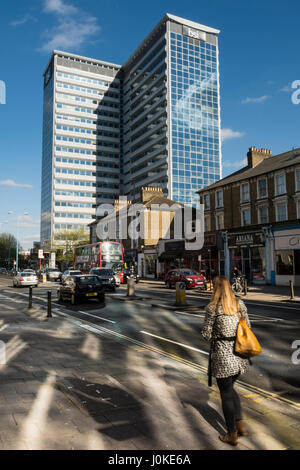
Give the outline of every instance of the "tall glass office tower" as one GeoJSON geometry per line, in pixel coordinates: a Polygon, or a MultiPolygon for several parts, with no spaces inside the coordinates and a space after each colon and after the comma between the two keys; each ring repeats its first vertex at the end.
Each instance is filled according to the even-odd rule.
{"type": "Polygon", "coordinates": [[[112,203],[121,195],[126,195],[133,201],[139,198],[141,188],[146,186],[161,187],[168,199],[196,206],[199,199],[196,191],[221,179],[220,108],[218,50],[218,30],[172,15],[167,13],[122,66],[58,51],[54,51],[44,74],[44,110],[43,145],[41,241],[52,240],[54,233],[61,230],[87,226],[96,216],[96,206],[102,203],[112,203]]]}
{"type": "Polygon", "coordinates": [[[202,188],[221,178],[220,149],[220,117],[219,94],[217,36],[207,32],[207,27],[195,30],[183,25],[181,33],[171,25],[169,36],[170,66],[171,124],[170,135],[171,153],[169,173],[172,199],[185,203],[195,205],[197,200],[195,193],[196,188],[202,188]],[[174,28],[178,32],[173,32],[174,28]]]}
{"type": "Polygon", "coordinates": [[[146,185],[162,187],[166,195],[173,200],[195,206],[198,201],[196,190],[217,181],[221,176],[220,108],[218,54],[218,30],[171,15],[167,14],[147,37],[123,66],[124,80],[123,94],[124,104],[124,148],[121,158],[123,173],[122,180],[124,193],[131,197],[138,196],[140,187],[146,185]]]}

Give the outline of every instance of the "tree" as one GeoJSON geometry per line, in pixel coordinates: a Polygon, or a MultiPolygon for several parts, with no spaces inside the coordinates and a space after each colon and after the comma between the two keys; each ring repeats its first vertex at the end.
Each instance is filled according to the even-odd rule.
{"type": "MultiPolygon", "coordinates": [[[[8,267],[8,268],[13,266],[13,262],[16,258],[16,252],[17,240],[13,234],[9,233],[1,233],[0,236],[0,265],[4,267],[8,267]]],[[[21,250],[22,249],[19,244],[19,249],[21,250]]]]}
{"type": "Polygon", "coordinates": [[[82,229],[66,230],[61,231],[56,233],[53,242],[53,249],[56,253],[57,262],[62,264],[65,263],[67,267],[69,264],[73,263],[74,259],[74,247],[89,244],[89,235],[83,227],[82,229]]]}

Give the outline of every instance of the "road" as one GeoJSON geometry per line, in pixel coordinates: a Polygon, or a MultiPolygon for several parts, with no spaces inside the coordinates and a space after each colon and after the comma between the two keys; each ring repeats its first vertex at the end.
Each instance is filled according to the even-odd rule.
{"type": "MultiPolygon", "coordinates": [[[[187,295],[189,301],[197,300],[200,306],[197,312],[177,311],[171,311],[165,308],[159,308],[151,307],[151,301],[173,304],[175,299],[175,291],[167,289],[163,286],[144,282],[137,285],[137,294],[146,298],[137,301],[123,302],[114,298],[122,293],[125,294],[126,286],[120,287],[116,294],[107,295],[106,305],[102,306],[94,300],[73,307],[70,303],[58,303],[56,299],[57,284],[53,283],[42,284],[33,291],[34,302],[46,306],[47,291],[52,290],[53,306],[54,314],[63,315],[76,319],[82,323],[91,324],[109,331],[116,340],[121,336],[137,342],[142,347],[154,348],[167,355],[174,360],[187,361],[191,366],[206,370],[207,365],[209,345],[202,338],[200,334],[204,319],[204,308],[209,300],[209,294],[189,291],[187,295]]],[[[291,358],[293,353],[292,344],[294,340],[300,340],[300,306],[292,304],[284,305],[268,301],[264,302],[245,300],[254,332],[259,339],[264,352],[253,360],[253,367],[240,379],[244,384],[261,389],[282,398],[293,402],[300,403],[300,365],[293,364],[291,358]]],[[[12,298],[21,305],[28,300],[28,288],[17,289],[12,287],[11,280],[5,277],[0,277],[0,302],[7,297],[12,298]]]]}

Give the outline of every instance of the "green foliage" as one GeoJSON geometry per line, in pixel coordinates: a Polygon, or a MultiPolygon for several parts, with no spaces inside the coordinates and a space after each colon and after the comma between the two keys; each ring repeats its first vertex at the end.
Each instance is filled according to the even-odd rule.
{"type": "MultiPolygon", "coordinates": [[[[13,234],[7,233],[1,233],[0,236],[0,266],[3,267],[8,267],[8,262],[10,258],[10,267],[14,266],[13,265],[13,262],[16,258],[16,249],[17,241],[13,234]]],[[[21,248],[19,245],[19,250],[21,250],[21,248]]]]}
{"type": "Polygon", "coordinates": [[[52,248],[56,253],[56,259],[58,263],[66,262],[68,264],[72,264],[74,257],[74,247],[89,244],[89,235],[83,227],[82,229],[70,230],[64,230],[59,232],[55,234],[55,239],[53,240],[53,244],[52,248]]]}

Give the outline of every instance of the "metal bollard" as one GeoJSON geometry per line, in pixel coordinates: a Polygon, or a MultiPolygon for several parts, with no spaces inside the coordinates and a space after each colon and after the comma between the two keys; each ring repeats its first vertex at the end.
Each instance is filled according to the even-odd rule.
{"type": "Polygon", "coordinates": [[[127,281],[127,296],[130,297],[134,297],[135,295],[135,280],[131,278],[128,278],[127,281]]]}
{"type": "Polygon", "coordinates": [[[248,289],[247,283],[247,279],[244,279],[244,294],[246,297],[248,289]]]}
{"type": "Polygon", "coordinates": [[[186,304],[186,286],[184,282],[177,282],[176,285],[176,305],[179,306],[185,306],[186,304]]]}
{"type": "Polygon", "coordinates": [[[48,291],[48,297],[47,312],[47,318],[52,318],[51,309],[52,309],[51,300],[51,291],[48,291]]]}
{"type": "Polygon", "coordinates": [[[294,283],[291,279],[289,282],[290,282],[290,287],[291,297],[289,298],[294,299],[294,283]]]}
{"type": "Polygon", "coordinates": [[[33,290],[31,285],[29,288],[29,298],[28,309],[31,309],[32,307],[32,294],[33,290]]]}

